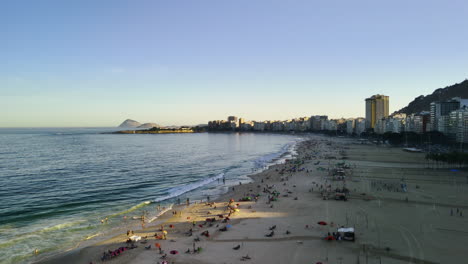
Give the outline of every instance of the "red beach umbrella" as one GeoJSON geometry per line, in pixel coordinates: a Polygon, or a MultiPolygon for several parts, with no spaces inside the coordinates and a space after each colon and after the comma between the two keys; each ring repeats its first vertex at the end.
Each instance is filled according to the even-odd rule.
{"type": "Polygon", "coordinates": [[[174,250],[170,251],[170,254],[174,254],[172,255],[178,254],[178,251],[177,250],[174,250]]]}
{"type": "Polygon", "coordinates": [[[323,221],[320,221],[316,224],[323,225],[327,225],[327,223],[323,221]]]}

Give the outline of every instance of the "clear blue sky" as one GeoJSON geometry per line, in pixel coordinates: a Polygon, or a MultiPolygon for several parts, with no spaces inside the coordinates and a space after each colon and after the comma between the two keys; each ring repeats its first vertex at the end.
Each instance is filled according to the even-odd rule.
{"type": "Polygon", "coordinates": [[[435,89],[463,81],[468,75],[468,1],[393,0],[389,1],[332,0],[312,1],[241,0],[131,1],[104,0],[56,1],[13,0],[0,2],[0,127],[89,126],[116,126],[128,117],[143,122],[155,122],[165,125],[197,124],[234,115],[251,120],[283,119],[327,113],[330,117],[364,117],[364,99],[378,92],[390,96],[390,112],[399,109],[421,94],[429,94],[435,89]]]}

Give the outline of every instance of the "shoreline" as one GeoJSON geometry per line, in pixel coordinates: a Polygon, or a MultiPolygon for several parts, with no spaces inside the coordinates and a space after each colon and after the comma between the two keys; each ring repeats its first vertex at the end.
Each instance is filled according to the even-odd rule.
{"type": "MultiPolygon", "coordinates": [[[[72,263],[76,255],[80,255],[81,251],[85,251],[90,248],[111,242],[112,243],[123,238],[122,234],[118,232],[119,227],[115,227],[116,230],[111,231],[107,234],[104,234],[101,238],[91,243],[87,243],[89,238],[79,242],[76,246],[54,254],[46,256],[37,260],[30,260],[33,264],[52,263],[72,263]]],[[[285,145],[285,151],[277,157],[273,158],[264,164],[263,168],[253,168],[251,174],[242,175],[238,177],[242,177],[249,178],[249,182],[244,184],[254,184],[256,176],[266,171],[279,164],[278,162],[284,162],[289,155],[292,160],[295,154],[297,155],[296,150],[297,146],[303,141],[303,139],[285,145]]],[[[163,209],[157,217],[157,218],[146,223],[147,227],[136,230],[136,233],[150,231],[152,227],[162,225],[171,220],[172,216],[169,216],[169,211],[179,209],[181,208],[187,210],[192,206],[201,205],[197,200],[189,202],[191,203],[188,207],[182,200],[180,204],[172,203],[170,208],[163,209]]],[[[223,193],[218,194],[218,196],[211,201],[219,204],[231,195],[229,194],[234,192],[231,187],[235,187],[238,185],[233,185],[231,186],[227,186],[227,191],[223,193]]],[[[163,201],[151,201],[150,205],[154,205],[163,201]]],[[[177,198],[176,197],[168,198],[168,200],[177,198]]],[[[112,134],[121,134],[117,132],[112,134]]],[[[200,132],[192,132],[195,133],[202,133],[200,132]]],[[[89,239],[95,238],[94,237],[90,237],[89,239]]]]}
{"type": "MultiPolygon", "coordinates": [[[[360,145],[352,140],[312,136],[297,145],[297,157],[286,164],[272,165],[266,170],[250,176],[252,183],[234,186],[210,205],[199,203],[172,208],[182,215],[166,214],[144,230],[135,230],[136,235],[149,238],[146,244],[136,243],[138,248],[125,251],[120,255],[104,262],[109,263],[161,263],[160,254],[154,247],[154,243],[160,243],[165,251],[177,250],[179,254],[168,254],[167,263],[195,264],[242,263],[247,260],[253,263],[356,263],[393,263],[397,264],[416,263],[457,263],[464,258],[464,233],[468,233],[468,223],[462,214],[468,201],[468,183],[462,174],[455,175],[446,169],[435,170],[428,167],[423,154],[405,152],[400,149],[369,145],[360,145]],[[354,242],[334,240],[326,241],[327,233],[334,233],[341,226],[354,228],[356,237],[354,242]],[[337,180],[328,173],[341,165],[337,164],[346,164],[346,181],[337,180]],[[228,223],[222,222],[229,213],[226,209],[230,198],[235,200],[240,211],[234,213],[228,223]],[[345,187],[351,191],[347,201],[333,199],[335,188],[345,187]],[[167,240],[154,240],[153,235],[164,222],[168,235],[167,240]],[[197,254],[184,254],[187,249],[191,250],[196,237],[196,246],[203,248],[202,252],[197,254]],[[258,201],[238,201],[245,196],[254,197],[260,193],[258,201]],[[213,225],[205,220],[215,217],[213,225]],[[186,235],[191,227],[194,236],[186,235]],[[211,233],[209,237],[201,236],[207,231],[211,233]],[[399,187],[405,182],[405,190],[399,187]],[[316,223],[323,222],[328,223],[323,226],[316,223]],[[228,225],[227,231],[220,230],[228,225]],[[151,244],[151,249],[143,249],[151,244]]],[[[42,261],[37,263],[102,263],[100,257],[103,251],[125,246],[126,234],[119,234],[113,238],[56,258],[42,261]]]]}

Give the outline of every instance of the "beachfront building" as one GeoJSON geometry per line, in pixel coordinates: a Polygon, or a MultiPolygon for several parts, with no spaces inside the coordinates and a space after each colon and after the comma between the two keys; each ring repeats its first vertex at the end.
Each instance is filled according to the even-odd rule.
{"type": "Polygon", "coordinates": [[[389,116],[389,96],[387,96],[378,94],[366,99],[365,98],[366,108],[366,114],[367,128],[375,128],[376,123],[383,118],[385,118],[389,116]]]}
{"type": "Polygon", "coordinates": [[[459,115],[458,127],[457,136],[457,142],[468,143],[468,108],[464,108],[463,110],[457,110],[459,111],[458,115],[459,115]]]}
{"type": "Polygon", "coordinates": [[[404,131],[407,132],[414,132],[418,134],[422,134],[430,131],[430,112],[424,111],[419,113],[415,114],[408,115],[405,119],[404,124],[404,131]]]}
{"type": "Polygon", "coordinates": [[[272,131],[279,132],[280,132],[285,130],[285,122],[283,121],[274,121],[271,123],[271,127],[272,131]]]}
{"type": "Polygon", "coordinates": [[[292,121],[293,125],[292,126],[294,131],[300,132],[304,132],[310,130],[311,126],[310,125],[310,118],[306,117],[300,117],[302,118],[293,119],[292,121]]]}
{"type": "Polygon", "coordinates": [[[384,132],[401,133],[403,130],[404,132],[404,122],[406,117],[405,115],[405,118],[397,117],[391,117],[385,120],[385,128],[384,132]]]}
{"type": "Polygon", "coordinates": [[[407,115],[405,122],[404,131],[407,132],[416,132],[415,129],[415,114],[410,114],[412,115],[407,115]]]}
{"type": "Polygon", "coordinates": [[[253,129],[253,122],[249,122],[245,121],[240,125],[239,129],[242,131],[252,131],[253,129]]]}
{"type": "Polygon", "coordinates": [[[366,131],[366,122],[365,118],[356,118],[355,121],[355,133],[359,136],[364,132],[366,131]]]}
{"type": "Polygon", "coordinates": [[[318,115],[314,116],[311,116],[310,121],[310,126],[313,131],[318,131],[325,130],[325,123],[327,122],[328,118],[328,116],[324,115],[318,115]]]}
{"type": "Polygon", "coordinates": [[[435,130],[444,134],[450,134],[451,132],[451,125],[452,127],[451,121],[450,114],[446,115],[441,116],[435,120],[437,124],[437,126],[435,130]]]}
{"type": "Polygon", "coordinates": [[[420,113],[415,115],[414,116],[414,132],[420,134],[422,134],[430,131],[430,112],[424,111],[420,113]]]}
{"type": "MultiPolygon", "coordinates": [[[[375,123],[373,128],[375,133],[378,134],[383,134],[385,131],[386,123],[386,119],[384,118],[383,118],[376,120],[376,123],[375,123]]],[[[367,122],[367,119],[366,120],[367,122]]]]}
{"type": "Polygon", "coordinates": [[[241,124],[235,116],[230,116],[225,120],[219,120],[209,121],[208,124],[208,130],[215,131],[236,131],[240,129],[241,128],[241,124]]]}
{"type": "Polygon", "coordinates": [[[239,123],[238,126],[240,128],[243,126],[241,125],[245,123],[245,119],[243,118],[239,118],[238,123],[239,123]]]}
{"type": "Polygon", "coordinates": [[[296,126],[293,120],[287,120],[286,122],[285,120],[284,129],[286,131],[295,131],[296,126]]]}
{"type": "Polygon", "coordinates": [[[354,119],[348,119],[346,122],[346,133],[350,135],[354,133],[355,133],[355,128],[356,120],[354,119]]]}
{"type": "Polygon", "coordinates": [[[457,142],[468,143],[468,107],[463,107],[463,108],[450,112],[449,131],[448,136],[453,139],[457,141],[457,142]]]}
{"type": "Polygon", "coordinates": [[[346,133],[351,134],[355,133],[359,135],[363,132],[365,132],[365,125],[366,123],[364,118],[350,119],[344,119],[344,118],[329,120],[327,116],[318,116],[296,118],[294,119],[283,121],[247,121],[243,118],[238,118],[230,115],[226,120],[216,120],[208,122],[208,131],[251,131],[264,132],[268,131],[277,132],[296,132],[319,131],[334,131],[338,133],[346,133]]]}
{"type": "Polygon", "coordinates": [[[327,120],[325,123],[323,131],[324,130],[333,131],[337,131],[338,125],[337,121],[335,120],[327,120]]]}
{"type": "Polygon", "coordinates": [[[347,119],[341,118],[335,120],[337,125],[337,129],[336,130],[340,132],[338,133],[346,133],[347,129],[346,127],[347,119]]]}
{"type": "Polygon", "coordinates": [[[437,131],[441,132],[445,134],[449,133],[450,120],[449,116],[451,112],[459,109],[465,106],[468,106],[468,99],[463,99],[456,97],[450,100],[442,102],[432,102],[430,105],[430,115],[431,131],[437,131]]]}
{"type": "Polygon", "coordinates": [[[215,120],[213,121],[209,121],[208,124],[208,129],[215,130],[228,130],[230,127],[226,121],[222,120],[215,120]]]}
{"type": "Polygon", "coordinates": [[[377,121],[374,127],[374,132],[378,134],[383,134],[388,132],[395,133],[400,133],[404,131],[405,127],[406,115],[405,116],[393,117],[382,118],[378,120],[377,121]]]}
{"type": "Polygon", "coordinates": [[[261,122],[253,121],[254,125],[253,123],[253,130],[256,131],[265,131],[266,126],[266,122],[261,122]]]}

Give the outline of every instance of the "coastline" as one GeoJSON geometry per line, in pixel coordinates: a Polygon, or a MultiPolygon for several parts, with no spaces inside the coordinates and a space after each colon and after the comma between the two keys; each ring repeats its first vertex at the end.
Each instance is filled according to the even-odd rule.
{"type": "MultiPolygon", "coordinates": [[[[352,140],[311,136],[309,140],[297,144],[297,157],[289,163],[271,166],[266,170],[250,176],[253,182],[236,186],[214,201],[216,208],[202,203],[194,203],[188,206],[173,207],[180,215],[165,214],[144,229],[134,231],[137,236],[148,236],[148,244],[136,243],[138,248],[126,251],[105,263],[159,263],[161,256],[154,247],[154,243],[160,243],[165,251],[178,250],[178,255],[168,255],[168,263],[241,263],[246,260],[255,263],[367,263],[456,263],[463,258],[463,235],[457,236],[452,232],[468,232],[468,224],[464,217],[449,215],[450,210],[464,210],[468,201],[467,186],[463,175],[454,176],[447,170],[428,169],[422,154],[404,152],[400,149],[378,146],[353,144],[352,140]],[[345,183],[350,192],[349,201],[323,200],[322,195],[327,185],[334,189],[343,185],[343,181],[332,181],[327,171],[342,161],[349,165],[352,172],[345,183]],[[354,227],[356,236],[356,242],[324,240],[328,232],[335,232],[339,226],[354,227]],[[232,197],[239,205],[240,212],[235,213],[228,224],[232,226],[225,232],[218,230],[226,225],[217,216],[227,216],[226,205],[232,197]],[[154,240],[153,235],[163,223],[168,233],[168,240],[154,240]],[[196,236],[201,240],[195,244],[204,250],[198,254],[185,254],[186,249],[191,249],[196,236]],[[277,190],[280,194],[275,202],[269,202],[266,190],[277,190]],[[260,194],[258,201],[239,202],[239,198],[260,194]],[[404,192],[398,188],[402,180],[408,185],[408,191],[404,192]],[[217,218],[215,225],[204,224],[207,218],[217,218]],[[208,230],[212,236],[206,238],[200,234],[208,230]],[[275,233],[273,237],[267,237],[273,225],[275,233]],[[193,236],[189,237],[185,233],[193,227],[193,236]],[[316,225],[320,220],[329,223],[324,226],[316,225]],[[287,171],[295,166],[304,170],[287,171]],[[148,245],[152,245],[151,249],[143,249],[148,245]],[[191,221],[197,221],[194,228],[191,221]],[[423,221],[413,221],[422,217],[423,221]],[[173,224],[173,229],[167,226],[173,224]]],[[[112,238],[72,252],[67,252],[53,258],[40,261],[36,263],[101,263],[102,252],[125,246],[126,234],[119,234],[112,238]]]]}
{"type": "Polygon", "coordinates": [[[162,130],[158,131],[140,130],[121,130],[123,131],[118,131],[106,133],[102,133],[105,134],[168,134],[187,133],[202,133],[204,132],[200,132],[191,130],[162,130]]]}
{"type": "MultiPolygon", "coordinates": [[[[45,256],[38,255],[36,260],[33,258],[27,262],[34,263],[80,263],[83,261],[75,262],[76,258],[81,258],[81,255],[86,254],[92,247],[99,247],[106,244],[112,244],[122,240],[123,237],[117,227],[111,232],[106,234],[89,243],[88,239],[93,239],[94,237],[90,237],[78,243],[75,247],[71,248],[45,256]]],[[[255,161],[256,165],[251,174],[247,174],[239,177],[249,179],[246,184],[250,184],[254,182],[255,177],[260,174],[288,158],[291,159],[297,145],[301,140],[286,144],[279,152],[272,153],[273,157],[267,160],[255,161]]],[[[191,201],[188,207],[183,202],[179,205],[174,204],[170,204],[171,208],[166,208],[158,212],[157,216],[146,223],[147,227],[137,230],[133,230],[137,233],[153,231],[150,226],[158,226],[163,225],[172,219],[170,213],[171,209],[179,211],[182,210],[187,210],[200,204],[198,200],[196,201],[191,201]]],[[[211,200],[214,202],[220,203],[223,201],[233,193],[231,187],[228,187],[227,191],[218,195],[219,196],[211,200]]],[[[177,196],[166,198],[162,201],[151,201],[150,207],[153,207],[158,203],[167,201],[169,199],[173,199],[177,196]]],[[[118,132],[107,132],[103,134],[121,134],[118,132]]],[[[100,263],[97,259],[92,263],[100,263]]],[[[192,133],[203,133],[201,132],[189,132],[192,133]]],[[[212,179],[219,177],[219,174],[212,179]]],[[[205,185],[198,187],[197,188],[203,187],[205,185]]]]}

